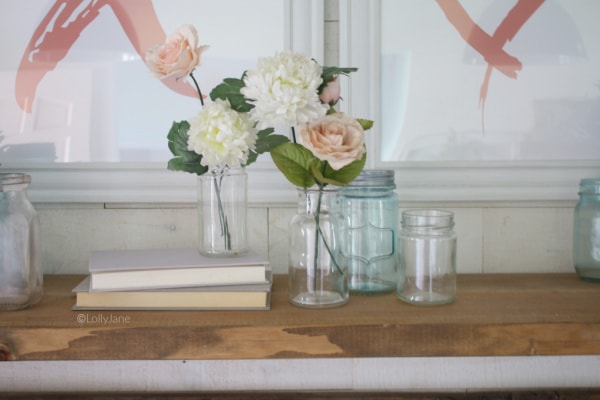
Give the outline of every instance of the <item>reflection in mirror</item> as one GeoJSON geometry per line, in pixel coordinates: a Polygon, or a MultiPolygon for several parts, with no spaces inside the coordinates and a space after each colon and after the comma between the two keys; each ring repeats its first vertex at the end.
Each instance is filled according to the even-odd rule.
{"type": "Polygon", "coordinates": [[[494,0],[445,0],[416,2],[409,0],[380,0],[381,69],[381,135],[380,146],[381,162],[412,161],[489,161],[598,160],[600,145],[600,40],[600,29],[596,19],[600,12],[600,2],[592,0],[524,0],[516,1],[494,0]]]}
{"type": "Polygon", "coordinates": [[[201,45],[210,45],[194,74],[205,95],[225,77],[241,77],[243,71],[253,67],[257,58],[285,48],[286,33],[285,14],[289,3],[279,0],[229,0],[225,1],[195,0],[86,1],[68,2],[54,0],[38,1],[30,7],[23,7],[21,0],[3,0],[0,6],[0,28],[3,53],[0,63],[0,162],[106,162],[155,161],[166,162],[171,156],[167,146],[166,136],[173,120],[189,119],[199,111],[199,101],[172,89],[151,75],[143,60],[144,52],[184,24],[193,24],[198,31],[201,45]]]}

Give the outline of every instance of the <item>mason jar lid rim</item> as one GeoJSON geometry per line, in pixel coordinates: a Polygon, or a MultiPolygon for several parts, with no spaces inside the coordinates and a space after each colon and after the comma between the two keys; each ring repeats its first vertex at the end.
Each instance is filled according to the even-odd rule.
{"type": "Polygon", "coordinates": [[[349,187],[362,186],[393,186],[395,189],[394,174],[395,174],[394,170],[384,170],[366,169],[361,171],[361,172],[353,181],[348,184],[349,187]]]}
{"type": "Polygon", "coordinates": [[[3,186],[21,184],[27,184],[31,183],[31,176],[23,173],[18,173],[11,172],[7,173],[0,173],[0,185],[3,186]]]}

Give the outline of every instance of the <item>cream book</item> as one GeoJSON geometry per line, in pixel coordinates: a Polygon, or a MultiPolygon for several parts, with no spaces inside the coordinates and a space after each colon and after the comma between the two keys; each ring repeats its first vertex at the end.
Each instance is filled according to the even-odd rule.
{"type": "Polygon", "coordinates": [[[233,285],[217,287],[205,287],[170,289],[159,289],[128,291],[116,291],[94,292],[89,290],[89,277],[87,277],[72,290],[77,298],[73,310],[270,310],[270,284],[266,283],[250,285],[233,285]]]}
{"type": "Polygon", "coordinates": [[[176,249],[115,250],[111,251],[91,251],[89,262],[90,284],[90,291],[110,291],[209,286],[238,285],[258,284],[271,282],[271,271],[268,260],[252,251],[238,257],[204,257],[194,248],[180,248],[176,249]]]}

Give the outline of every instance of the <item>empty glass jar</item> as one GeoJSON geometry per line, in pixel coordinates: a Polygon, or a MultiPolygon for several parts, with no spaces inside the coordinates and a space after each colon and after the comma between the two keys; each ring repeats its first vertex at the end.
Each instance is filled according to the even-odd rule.
{"type": "Polygon", "coordinates": [[[43,275],[39,237],[39,225],[37,213],[27,197],[27,189],[31,181],[30,175],[16,173],[1,173],[0,178],[0,310],[15,310],[24,308],[37,303],[41,299],[43,292],[43,275]]]}
{"type": "Polygon", "coordinates": [[[389,293],[396,289],[397,260],[396,247],[399,209],[393,170],[363,170],[355,180],[341,189],[338,199],[339,208],[345,222],[344,227],[347,231],[342,237],[342,250],[348,260],[349,278],[349,289],[352,294],[370,294],[389,293]]]}
{"type": "Polygon", "coordinates": [[[456,293],[456,235],[453,229],[454,225],[453,212],[441,210],[410,210],[402,212],[401,225],[401,231],[399,237],[399,259],[397,295],[400,300],[413,304],[422,305],[439,305],[454,302],[456,293]]]}
{"type": "Polygon", "coordinates": [[[573,258],[576,271],[581,279],[594,282],[600,282],[600,179],[584,179],[580,181],[579,201],[575,208],[574,219],[573,258]]]}

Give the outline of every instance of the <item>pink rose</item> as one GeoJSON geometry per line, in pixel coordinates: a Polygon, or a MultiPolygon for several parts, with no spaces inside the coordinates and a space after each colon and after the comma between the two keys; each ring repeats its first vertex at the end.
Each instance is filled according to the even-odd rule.
{"type": "Polygon", "coordinates": [[[200,64],[200,57],[202,52],[206,50],[209,46],[198,46],[198,35],[196,29],[191,25],[182,25],[176,32],[169,36],[163,44],[158,45],[147,51],[145,59],[147,66],[154,75],[160,79],[171,77],[179,78],[188,76],[192,72],[194,68],[200,64]]]}
{"type": "Polygon", "coordinates": [[[323,89],[320,95],[320,100],[323,104],[327,104],[333,107],[339,101],[340,97],[341,90],[340,85],[336,78],[331,79],[333,80],[328,81],[327,85],[323,89]]]}
{"type": "Polygon", "coordinates": [[[323,161],[327,161],[333,169],[338,170],[356,160],[360,160],[366,151],[364,141],[364,131],[362,127],[355,119],[348,115],[340,112],[327,115],[306,124],[300,125],[298,131],[298,139],[301,144],[308,149],[318,158],[323,161]]]}

